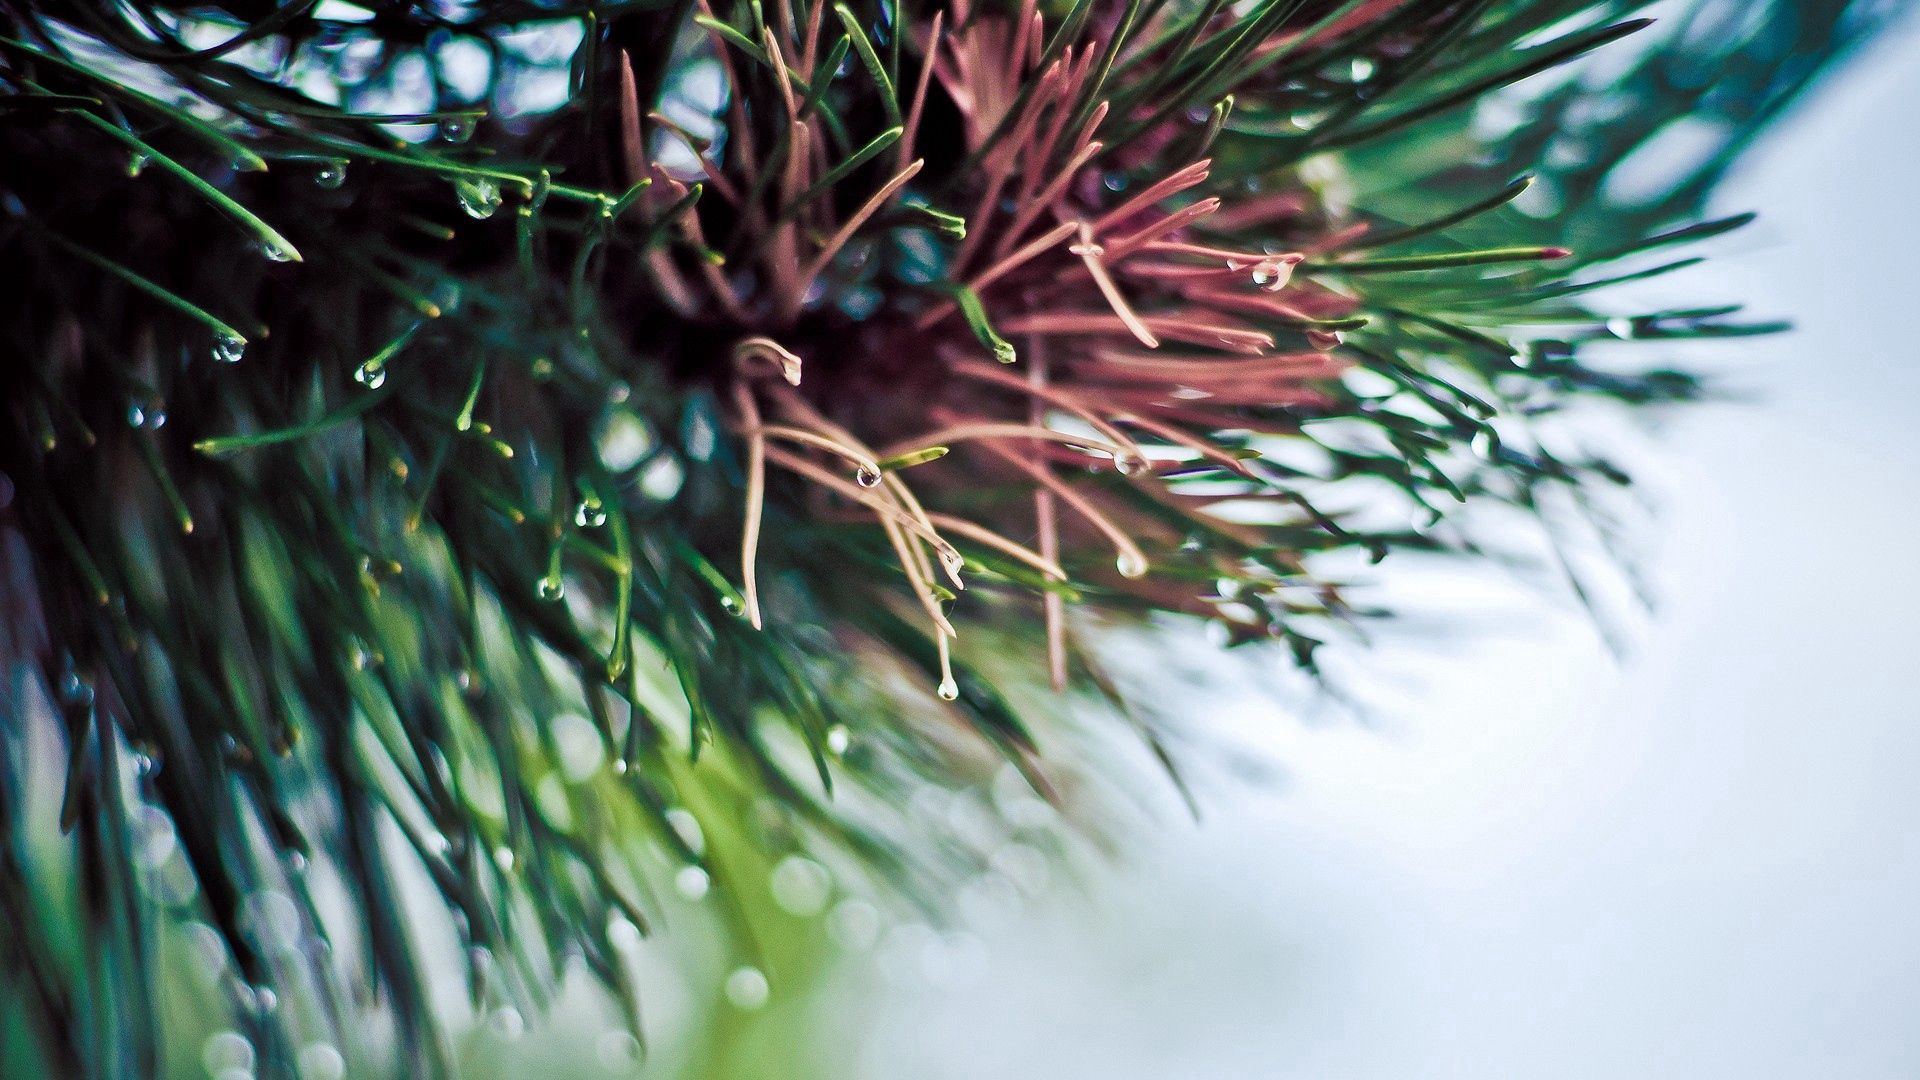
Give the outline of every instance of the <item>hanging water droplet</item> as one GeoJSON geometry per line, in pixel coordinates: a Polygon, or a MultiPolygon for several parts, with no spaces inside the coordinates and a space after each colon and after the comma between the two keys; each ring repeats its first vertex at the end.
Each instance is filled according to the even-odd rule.
{"type": "Polygon", "coordinates": [[[663,816],[676,835],[691,853],[701,855],[705,849],[704,834],[698,820],[691,812],[678,806],[667,810],[663,816]]]}
{"type": "Polygon", "coordinates": [[[149,871],[158,870],[167,864],[180,849],[179,839],[170,817],[156,807],[143,806],[132,821],[133,853],[140,866],[149,871]]]}
{"type": "Polygon", "coordinates": [[[511,849],[505,846],[500,846],[495,849],[493,853],[494,862],[502,874],[512,873],[515,863],[515,854],[511,849]]]}
{"type": "Polygon", "coordinates": [[[710,887],[710,875],[700,866],[686,866],[677,872],[675,879],[675,891],[688,901],[698,901],[706,896],[710,887]]]}
{"type": "Polygon", "coordinates": [[[150,159],[147,154],[136,152],[129,157],[127,168],[127,175],[131,178],[137,178],[142,174],[150,159]]]}
{"type": "Polygon", "coordinates": [[[471,141],[477,127],[474,116],[461,114],[442,118],[437,127],[437,134],[440,139],[449,143],[462,144],[471,141]]]}
{"type": "Polygon", "coordinates": [[[502,197],[497,184],[490,179],[482,178],[475,180],[460,180],[455,182],[456,192],[464,212],[469,216],[476,219],[490,218],[501,205],[502,197]]]}
{"type": "Polygon", "coordinates": [[[864,952],[876,943],[882,928],[880,912],[871,903],[855,898],[843,901],[834,908],[827,921],[828,934],[841,948],[856,952],[864,952]]]}
{"type": "Polygon", "coordinates": [[[1136,552],[1130,551],[1123,551],[1116,559],[1116,570],[1123,577],[1130,579],[1136,579],[1146,575],[1148,568],[1148,564],[1145,558],[1136,552]]]}
{"type": "Polygon", "coordinates": [[[217,361],[224,363],[236,363],[243,358],[247,343],[245,339],[233,334],[221,333],[215,339],[211,353],[217,361]]]}
{"type": "Polygon", "coordinates": [[[1352,81],[1356,83],[1363,82],[1371,78],[1377,68],[1374,61],[1365,57],[1357,57],[1352,60],[1350,66],[1350,76],[1352,81]]]}
{"type": "Polygon", "coordinates": [[[850,747],[851,737],[849,730],[843,725],[834,725],[827,730],[825,737],[825,743],[828,750],[836,756],[844,755],[850,747]]]}
{"type": "Polygon", "coordinates": [[[269,261],[282,263],[296,260],[296,254],[292,249],[272,240],[266,240],[261,243],[260,248],[261,252],[269,261]]]}
{"type": "Polygon", "coordinates": [[[601,420],[595,435],[596,450],[602,464],[611,472],[622,473],[634,468],[655,449],[657,441],[651,428],[642,417],[629,409],[610,409],[601,420]]]}
{"type": "Polygon", "coordinates": [[[519,1011],[511,1007],[503,1007],[493,1013],[490,1022],[495,1033],[504,1040],[515,1041],[525,1034],[525,1019],[519,1011]]]}
{"type": "Polygon", "coordinates": [[[342,158],[321,163],[314,173],[314,182],[318,187],[328,190],[335,190],[343,186],[347,178],[348,162],[342,158]]]}
{"type": "Polygon", "coordinates": [[[833,879],[825,867],[813,860],[801,855],[788,855],[779,862],[770,875],[769,888],[776,905],[789,914],[799,917],[811,917],[823,911],[832,897],[833,879]]]}
{"type": "Polygon", "coordinates": [[[144,426],[146,419],[145,411],[137,402],[129,405],[126,415],[129,426],[137,429],[144,426]]]}
{"type": "Polygon", "coordinates": [[[721,607],[729,614],[735,617],[744,617],[746,613],[744,606],[737,598],[730,594],[721,596],[721,607]]]}
{"type": "Polygon", "coordinates": [[[1128,185],[1128,179],[1124,172],[1113,171],[1103,174],[1102,183],[1108,190],[1116,192],[1124,190],[1128,185]]]}
{"type": "Polygon", "coordinates": [[[558,601],[564,596],[565,588],[564,580],[559,575],[549,575],[541,578],[537,587],[539,597],[543,600],[550,601],[558,601]]]}
{"type": "Polygon", "coordinates": [[[943,679],[937,686],[936,693],[941,700],[954,701],[959,697],[959,689],[955,680],[950,676],[943,679]]]}
{"type": "Polygon", "coordinates": [[[300,1049],[297,1056],[299,1075],[305,1080],[340,1080],[346,1073],[346,1063],[340,1051],[328,1043],[317,1042],[308,1044],[300,1049]]]}
{"type": "Polygon", "coordinates": [[[1475,453],[1484,458],[1492,459],[1498,449],[1498,437],[1489,429],[1483,429],[1474,435],[1471,441],[1471,447],[1475,453]]]}
{"type": "Polygon", "coordinates": [[[755,967],[743,966],[730,973],[725,982],[724,992],[727,999],[734,1006],[744,1011],[756,1010],[765,1005],[771,992],[766,976],[755,967]]]}
{"type": "Polygon", "coordinates": [[[1132,453],[1124,453],[1114,458],[1114,467],[1121,476],[1135,476],[1149,469],[1149,463],[1143,456],[1132,453]]]}
{"type": "Polygon", "coordinates": [[[593,528],[603,526],[607,519],[607,513],[598,499],[583,500],[577,507],[574,517],[577,526],[583,528],[593,528]]]}
{"type": "Polygon", "coordinates": [[[387,371],[384,362],[373,360],[368,360],[357,367],[353,375],[354,381],[370,390],[377,390],[383,386],[387,377],[387,371]]]}
{"type": "Polygon", "coordinates": [[[878,470],[863,464],[856,469],[855,480],[860,487],[871,488],[879,485],[882,479],[882,473],[878,470]]]}
{"type": "Polygon", "coordinates": [[[210,1075],[221,1076],[231,1071],[251,1073],[256,1061],[256,1053],[252,1043],[237,1031],[223,1029],[208,1036],[202,1047],[202,1062],[210,1075]]]}
{"type": "Polygon", "coordinates": [[[1633,319],[1623,317],[1616,317],[1606,320],[1605,326],[1609,333],[1615,337],[1624,340],[1628,340],[1636,337],[1636,327],[1633,319]]]}

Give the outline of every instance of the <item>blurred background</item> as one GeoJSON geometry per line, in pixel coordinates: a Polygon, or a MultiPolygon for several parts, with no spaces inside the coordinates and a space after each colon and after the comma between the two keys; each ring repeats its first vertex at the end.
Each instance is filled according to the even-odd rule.
{"type": "Polygon", "coordinates": [[[950,1078],[1905,1077],[1920,1075],[1920,784],[1920,628],[1920,446],[1908,411],[1920,393],[1912,330],[1920,92],[1920,28],[1910,14],[1804,102],[1735,173],[1714,203],[1718,213],[1763,208],[1758,223],[1720,242],[1708,267],[1661,283],[1654,300],[1741,298],[1759,315],[1792,317],[1796,333],[1712,347],[1694,356],[1740,398],[1687,411],[1653,438],[1661,451],[1655,548],[1642,554],[1659,604],[1616,660],[1581,610],[1496,574],[1393,566],[1385,596],[1412,611],[1455,620],[1450,640],[1425,619],[1385,635],[1347,678],[1366,712],[1275,705],[1264,672],[1238,659],[1205,660],[1205,643],[1138,659],[1206,673],[1207,690],[1183,705],[1284,770],[1273,783],[1208,780],[1198,824],[1168,799],[1090,887],[1052,889],[1044,901],[976,926],[903,967],[882,951],[882,993],[862,962],[847,973],[829,1034],[865,1078],[950,1078]]]}

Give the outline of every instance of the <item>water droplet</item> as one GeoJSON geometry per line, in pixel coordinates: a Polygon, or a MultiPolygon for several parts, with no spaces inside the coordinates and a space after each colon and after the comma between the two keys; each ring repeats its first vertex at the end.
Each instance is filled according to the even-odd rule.
{"type": "Polygon", "coordinates": [[[737,618],[747,615],[744,605],[737,598],[730,594],[721,596],[721,607],[729,614],[737,618]]]}
{"type": "Polygon", "coordinates": [[[207,1037],[202,1047],[202,1062],[209,1073],[218,1076],[230,1070],[251,1071],[255,1065],[256,1053],[252,1043],[239,1033],[231,1030],[218,1031],[207,1037]]]}
{"type": "Polygon", "coordinates": [[[145,411],[138,403],[129,405],[126,416],[129,426],[135,428],[143,427],[146,421],[145,411]]]}
{"type": "Polygon", "coordinates": [[[607,932],[609,943],[616,949],[624,951],[638,947],[642,940],[642,933],[636,924],[624,915],[616,913],[609,918],[607,932]]]}
{"type": "Polygon", "coordinates": [[[1121,476],[1135,476],[1147,470],[1150,464],[1143,456],[1132,453],[1124,453],[1114,458],[1114,467],[1121,476]]]}
{"type": "Polygon", "coordinates": [[[1128,179],[1123,172],[1114,171],[1106,173],[1102,176],[1102,184],[1110,191],[1118,192],[1124,190],[1128,185],[1128,179]]]}
{"type": "Polygon", "coordinates": [[[561,713],[553,718],[549,726],[561,770],[569,780],[578,783],[586,781],[598,772],[605,759],[605,745],[600,731],[590,719],[577,713],[561,713]]]}
{"type": "Polygon", "coordinates": [[[346,1071],[346,1063],[340,1051],[330,1044],[321,1042],[307,1044],[298,1051],[297,1060],[300,1077],[304,1080],[341,1080],[346,1071]]]}
{"type": "Polygon", "coordinates": [[[299,908],[288,894],[273,889],[254,891],[243,900],[240,914],[241,924],[255,940],[264,944],[293,944],[298,942],[304,927],[299,908]]]}
{"type": "Polygon", "coordinates": [[[855,476],[856,483],[862,488],[871,488],[879,485],[882,479],[882,475],[880,471],[862,464],[856,471],[855,476]]]}
{"type": "Polygon", "coordinates": [[[676,892],[688,901],[699,901],[707,895],[710,887],[710,876],[703,868],[696,866],[686,866],[676,873],[674,883],[676,892]]]}
{"type": "Polygon", "coordinates": [[[515,854],[511,849],[505,846],[500,846],[493,851],[493,859],[500,872],[504,874],[511,873],[515,865],[515,854]]]}
{"type": "Polygon", "coordinates": [[[611,472],[623,473],[635,467],[655,449],[656,441],[653,431],[644,419],[630,409],[612,409],[607,412],[596,435],[596,449],[602,464],[611,472]]]}
{"type": "Polygon", "coordinates": [[[525,1019],[519,1011],[511,1007],[503,1007],[493,1012],[489,1022],[496,1035],[505,1040],[510,1041],[518,1040],[525,1033],[525,1019]]]}
{"type": "Polygon", "coordinates": [[[1615,337],[1624,340],[1628,340],[1636,337],[1636,329],[1634,320],[1624,317],[1616,317],[1606,320],[1605,326],[1609,333],[1615,337]]]}
{"type": "Polygon", "coordinates": [[[828,750],[835,755],[845,755],[851,744],[851,736],[849,730],[843,725],[835,725],[829,728],[825,736],[825,743],[828,750]]]}
{"type": "Polygon", "coordinates": [[[683,808],[675,807],[666,811],[664,815],[669,825],[675,832],[687,849],[697,855],[704,851],[704,835],[697,818],[690,812],[683,808]]]}
{"type": "Polygon", "coordinates": [[[320,188],[330,190],[338,189],[344,185],[347,177],[348,162],[342,158],[320,164],[314,174],[314,182],[320,188]]]}
{"type": "Polygon", "coordinates": [[[1353,82],[1363,82],[1372,77],[1376,68],[1374,61],[1365,57],[1357,57],[1352,60],[1350,66],[1350,77],[1353,82]]]}
{"type": "Polygon", "coordinates": [[[231,334],[221,333],[215,339],[212,350],[213,357],[218,361],[224,363],[237,363],[243,358],[247,343],[244,338],[231,334]]]}
{"type": "Polygon", "coordinates": [[[1148,564],[1145,558],[1136,552],[1124,551],[1116,559],[1116,570],[1123,577],[1130,579],[1136,579],[1145,575],[1148,570],[1148,564]]]}
{"type": "Polygon", "coordinates": [[[736,1007],[744,1011],[752,1011],[761,1008],[768,1000],[770,989],[766,976],[759,969],[749,966],[744,966],[734,970],[726,979],[724,990],[727,1000],[736,1007]]]}
{"type": "Polygon", "coordinates": [[[273,241],[269,240],[261,243],[260,248],[263,255],[269,260],[275,262],[288,262],[296,260],[296,253],[291,249],[273,241]]]}
{"type": "Polygon", "coordinates": [[[474,135],[477,125],[474,117],[467,115],[455,115],[442,118],[437,127],[437,134],[440,139],[449,143],[462,144],[470,141],[474,135]]]}
{"type": "Polygon", "coordinates": [[[377,390],[383,386],[387,377],[386,363],[376,360],[368,360],[357,367],[353,375],[354,381],[369,390],[377,390]]]}
{"type": "Polygon", "coordinates": [[[564,579],[557,575],[549,575],[543,577],[539,580],[537,588],[539,597],[543,600],[550,601],[557,601],[564,597],[565,589],[564,579]]]}
{"type": "Polygon", "coordinates": [[[659,454],[640,472],[639,490],[650,499],[660,502],[665,502],[677,496],[685,480],[685,470],[676,457],[670,454],[659,454]]]}
{"type": "Polygon", "coordinates": [[[837,905],[829,917],[827,926],[829,934],[838,945],[850,951],[862,952],[870,948],[877,942],[881,927],[880,912],[871,904],[861,899],[848,899],[837,905]]]}
{"type": "Polygon", "coordinates": [[[596,499],[589,499],[581,502],[576,509],[574,517],[576,525],[582,528],[591,528],[603,526],[607,519],[607,514],[602,504],[596,499]]]}
{"type": "Polygon", "coordinates": [[[461,180],[455,182],[456,192],[464,212],[474,219],[485,219],[491,217],[503,202],[498,185],[490,179],[482,178],[475,180],[461,180]]]}
{"type": "Polygon", "coordinates": [[[950,701],[958,700],[959,695],[959,689],[955,680],[951,677],[947,677],[940,682],[935,693],[943,700],[950,701]]]}
{"type": "Polygon", "coordinates": [[[787,913],[799,917],[812,917],[825,909],[832,896],[833,883],[831,876],[824,866],[802,855],[788,855],[776,865],[770,877],[770,892],[776,904],[787,913]]]}
{"type": "Polygon", "coordinates": [[[170,817],[157,807],[142,806],[133,821],[134,856],[144,869],[156,870],[168,863],[179,850],[178,838],[170,817]]]}

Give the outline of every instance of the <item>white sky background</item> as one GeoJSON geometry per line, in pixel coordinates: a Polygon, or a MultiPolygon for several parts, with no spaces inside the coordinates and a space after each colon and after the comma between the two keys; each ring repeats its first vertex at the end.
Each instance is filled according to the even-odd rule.
{"type": "Polygon", "coordinates": [[[1489,610],[1443,654],[1389,645],[1378,670],[1415,690],[1389,725],[1302,724],[1227,682],[1216,708],[1261,739],[1288,777],[1278,793],[1215,786],[1204,825],[1169,816],[1089,898],[1062,896],[985,937],[986,977],[965,988],[898,993],[861,1018],[863,1075],[875,1080],[1511,1077],[1920,1077],[1920,502],[1920,275],[1913,272],[1920,235],[1920,34],[1910,20],[1794,116],[1722,194],[1724,211],[1761,207],[1764,217],[1702,272],[1672,280],[1690,298],[1744,297],[1758,316],[1791,314],[1800,332],[1728,349],[1759,403],[1698,408],[1660,437],[1671,467],[1653,567],[1664,603],[1624,666],[1610,660],[1578,617],[1511,590],[1491,596],[1504,617],[1531,619],[1513,633],[1488,633],[1489,610]]]}

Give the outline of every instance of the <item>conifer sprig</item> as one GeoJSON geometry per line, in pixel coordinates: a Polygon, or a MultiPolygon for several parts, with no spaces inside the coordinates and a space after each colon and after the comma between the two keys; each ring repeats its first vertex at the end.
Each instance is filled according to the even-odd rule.
{"type": "MultiPolygon", "coordinates": [[[[1476,550],[1448,519],[1463,502],[1507,502],[1557,525],[1559,504],[1591,505],[1627,478],[1554,424],[1588,400],[1654,406],[1704,392],[1687,372],[1622,366],[1616,344],[1766,331],[1727,306],[1616,314],[1605,288],[1690,266],[1689,248],[1745,220],[1699,221],[1706,194],[1755,129],[1883,15],[1873,4],[1775,5],[1745,24],[1715,2],[1650,30],[1635,0],[1076,0],[1072,4],[792,0],[360,6],[46,1],[0,5],[0,259],[22,269],[0,316],[0,534],[0,965],[0,1041],[57,1075],[152,1075],[194,1056],[162,1021],[182,996],[216,990],[261,1073],[336,1061],[359,1070],[451,1071],[450,1016],[432,1002],[434,925],[452,927],[476,1015],[539,1009],[562,971],[582,968],[605,984],[643,1035],[632,943],[681,897],[700,898],[746,989],[795,978],[779,941],[834,892],[936,898],[1032,816],[933,841],[905,795],[1019,778],[1017,805],[1071,806],[1072,762],[1059,703],[1075,695],[1125,713],[1088,629],[1168,612],[1214,622],[1232,643],[1277,645],[1299,666],[1365,614],[1321,568],[1335,551],[1476,550]],[[1610,179],[1677,116],[1719,118],[1711,153],[1636,198],[1610,179]],[[1599,48],[1631,56],[1594,88],[1570,73],[1599,48]],[[209,943],[210,970],[182,970],[191,941],[209,943]]],[[[1159,728],[1132,717],[1156,758],[1175,768],[1159,728]]]]}

